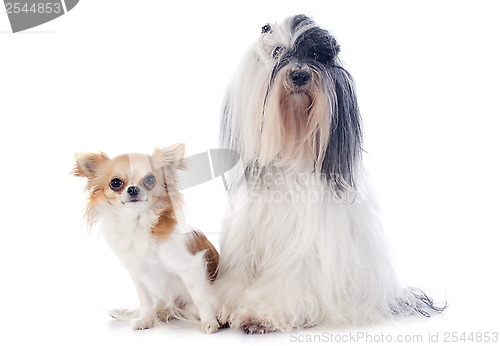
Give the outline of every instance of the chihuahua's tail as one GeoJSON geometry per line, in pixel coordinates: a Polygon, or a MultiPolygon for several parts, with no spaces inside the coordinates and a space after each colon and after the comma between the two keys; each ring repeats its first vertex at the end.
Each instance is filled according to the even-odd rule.
{"type": "MultiPolygon", "coordinates": [[[[189,304],[181,306],[177,306],[174,308],[169,308],[159,309],[155,317],[155,324],[164,324],[169,322],[169,320],[174,319],[184,320],[185,321],[195,323],[199,323],[200,320],[197,313],[196,308],[189,306],[193,304],[189,304]]],[[[140,314],[139,309],[113,309],[107,311],[110,316],[118,321],[128,321],[139,318],[140,314]]]]}
{"type": "Polygon", "coordinates": [[[113,318],[119,321],[129,321],[131,320],[139,317],[139,310],[137,309],[113,309],[108,311],[108,314],[113,318]]]}

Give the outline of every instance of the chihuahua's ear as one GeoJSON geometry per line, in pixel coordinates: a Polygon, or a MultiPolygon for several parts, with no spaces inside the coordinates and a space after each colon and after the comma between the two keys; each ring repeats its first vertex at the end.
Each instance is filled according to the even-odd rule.
{"type": "Polygon", "coordinates": [[[186,167],[185,163],[183,159],[184,154],[185,150],[185,143],[178,143],[162,148],[155,148],[152,157],[159,162],[161,166],[167,166],[172,167],[175,169],[185,169],[186,167]]]}
{"type": "Polygon", "coordinates": [[[108,156],[102,152],[98,153],[91,153],[86,152],[82,153],[76,153],[75,158],[76,164],[73,171],[74,175],[91,179],[95,178],[99,165],[109,160],[108,156]]]}

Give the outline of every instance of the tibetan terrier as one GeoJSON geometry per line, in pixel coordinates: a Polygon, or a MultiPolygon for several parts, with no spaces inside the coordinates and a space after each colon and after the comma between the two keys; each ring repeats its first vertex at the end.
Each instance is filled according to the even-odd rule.
{"type": "Polygon", "coordinates": [[[222,147],[239,151],[242,164],[227,178],[230,202],[229,214],[223,225],[219,277],[215,283],[221,296],[220,320],[247,333],[263,333],[273,331],[287,331],[299,327],[324,326],[333,327],[371,323],[399,315],[427,315],[440,310],[421,290],[401,287],[395,276],[378,219],[376,204],[364,178],[361,162],[362,150],[362,126],[352,77],[342,66],[338,56],[340,48],[335,38],[304,15],[296,15],[277,25],[264,24],[259,39],[247,54],[230,87],[223,109],[221,132],[222,147]]]}

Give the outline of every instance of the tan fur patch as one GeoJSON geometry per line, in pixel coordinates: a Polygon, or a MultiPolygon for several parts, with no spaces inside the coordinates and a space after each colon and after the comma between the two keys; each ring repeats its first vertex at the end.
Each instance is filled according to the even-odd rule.
{"type": "Polygon", "coordinates": [[[325,154],[328,143],[330,129],[329,102],[317,71],[310,70],[312,77],[308,84],[297,89],[289,79],[289,69],[284,69],[276,76],[277,84],[270,89],[262,123],[261,138],[259,154],[259,162],[263,165],[274,161],[277,165],[281,163],[292,168],[314,165],[318,169],[322,168],[320,164],[325,154]]]}
{"type": "Polygon", "coordinates": [[[158,222],[151,230],[151,234],[155,237],[165,239],[174,231],[175,227],[178,223],[174,213],[173,209],[169,208],[162,211],[158,220],[158,222]]]}
{"type": "Polygon", "coordinates": [[[206,250],[205,253],[204,258],[207,263],[207,276],[210,281],[214,281],[217,276],[217,271],[219,259],[219,254],[215,248],[206,237],[203,233],[197,230],[193,230],[193,231],[189,236],[188,247],[189,251],[193,254],[206,250]]]}

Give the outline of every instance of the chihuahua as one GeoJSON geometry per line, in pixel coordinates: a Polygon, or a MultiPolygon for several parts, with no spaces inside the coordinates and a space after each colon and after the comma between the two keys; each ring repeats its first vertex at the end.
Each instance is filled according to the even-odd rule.
{"type": "MultiPolygon", "coordinates": [[[[190,227],[183,222],[183,202],[179,187],[177,171],[185,168],[183,144],[177,144],[161,149],[157,148],[151,156],[142,154],[124,154],[111,159],[105,153],[75,153],[76,164],[74,170],[76,176],[88,178],[86,189],[89,193],[86,215],[90,226],[99,223],[105,238],[129,273],[138,293],[140,304],[139,315],[132,325],[135,330],[152,328],[155,322],[165,322],[173,317],[200,320],[202,329],[205,333],[214,333],[219,327],[214,311],[215,299],[211,283],[216,278],[219,255],[215,248],[201,232],[190,227]]],[[[116,310],[111,316],[118,317],[125,314],[116,310]]]]}

